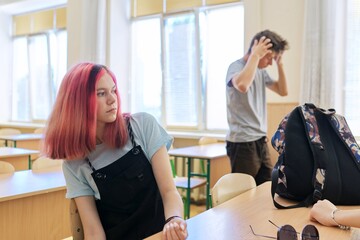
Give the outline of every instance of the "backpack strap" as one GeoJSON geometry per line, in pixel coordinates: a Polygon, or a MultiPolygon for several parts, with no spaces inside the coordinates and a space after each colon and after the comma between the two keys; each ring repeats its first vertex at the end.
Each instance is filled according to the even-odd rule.
{"type": "Polygon", "coordinates": [[[337,114],[333,114],[329,120],[332,126],[337,134],[340,138],[343,143],[345,144],[348,150],[353,157],[355,163],[358,169],[360,170],[360,148],[355,139],[347,123],[346,119],[342,116],[337,114]]]}
{"type": "Polygon", "coordinates": [[[321,113],[329,116],[335,114],[335,110],[333,109],[326,110],[319,108],[312,104],[307,103],[299,107],[301,111],[305,126],[307,130],[307,135],[314,159],[314,176],[313,174],[314,191],[312,195],[313,197],[313,203],[314,203],[323,198],[323,192],[326,174],[326,164],[328,157],[326,149],[321,140],[319,130],[316,119],[315,115],[315,111],[319,111],[321,113]]]}

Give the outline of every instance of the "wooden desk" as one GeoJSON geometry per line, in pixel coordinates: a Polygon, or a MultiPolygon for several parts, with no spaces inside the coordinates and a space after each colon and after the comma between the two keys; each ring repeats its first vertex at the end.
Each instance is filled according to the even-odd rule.
{"type": "MultiPolygon", "coordinates": [[[[189,235],[188,240],[236,240],[241,239],[252,240],[256,239],[260,240],[266,238],[254,236],[251,231],[249,224],[253,227],[255,233],[265,235],[276,237],[277,228],[268,222],[269,219],[279,226],[289,224],[293,226],[296,230],[301,232],[302,228],[308,224],[313,224],[319,229],[320,239],[327,240],[334,239],[339,240],[360,239],[360,229],[354,227],[349,231],[342,230],[336,227],[326,227],[310,221],[309,216],[310,208],[301,208],[282,210],[276,209],[273,204],[270,191],[271,185],[269,181],[255,188],[250,190],[226,202],[204,212],[187,220],[188,231],[189,235]]],[[[161,232],[146,239],[148,240],[161,239],[161,232]]],[[[360,206],[339,206],[340,209],[359,208],[360,206]]]]}
{"type": "Polygon", "coordinates": [[[65,180],[61,168],[54,168],[56,169],[38,170],[34,171],[30,170],[20,171],[13,174],[0,174],[0,227],[1,239],[58,239],[62,239],[71,235],[70,226],[69,200],[65,198],[65,180]]]}
{"type": "Polygon", "coordinates": [[[22,170],[26,170],[31,168],[31,163],[32,155],[38,155],[40,151],[19,148],[5,147],[0,147],[0,159],[1,161],[5,161],[10,163],[14,166],[16,171],[22,170]]]}
{"type": "Polygon", "coordinates": [[[43,137],[43,134],[28,133],[26,134],[4,135],[0,136],[0,140],[4,140],[5,142],[5,146],[10,146],[10,142],[12,147],[19,148],[23,148],[35,150],[40,150],[40,144],[43,137]]]}
{"type": "MultiPolygon", "coordinates": [[[[172,149],[169,150],[169,155],[175,157],[181,157],[187,160],[187,172],[188,178],[193,176],[197,176],[206,177],[207,181],[206,188],[206,202],[207,210],[210,206],[210,189],[217,181],[220,177],[226,174],[231,172],[230,162],[226,154],[225,143],[215,143],[213,144],[198,145],[189,147],[172,149]],[[195,159],[204,159],[207,163],[207,170],[205,175],[201,174],[193,173],[191,169],[191,162],[195,159]]],[[[187,191],[187,199],[190,199],[190,191],[187,191]]],[[[188,179],[188,185],[190,185],[190,179],[188,179]]]]}

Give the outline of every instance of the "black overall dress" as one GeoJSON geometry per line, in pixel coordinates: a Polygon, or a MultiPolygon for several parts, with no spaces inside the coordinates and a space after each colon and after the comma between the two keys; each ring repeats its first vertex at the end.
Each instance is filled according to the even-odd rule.
{"type": "Polygon", "coordinates": [[[100,194],[101,200],[96,201],[97,208],[103,227],[105,231],[107,240],[134,239],[142,239],[158,232],[162,231],[165,221],[163,205],[162,201],[151,166],[140,145],[136,145],[129,120],[127,118],[129,136],[134,147],[122,157],[106,167],[95,170],[88,159],[88,162],[93,171],[92,176],[96,184],[100,194]]]}

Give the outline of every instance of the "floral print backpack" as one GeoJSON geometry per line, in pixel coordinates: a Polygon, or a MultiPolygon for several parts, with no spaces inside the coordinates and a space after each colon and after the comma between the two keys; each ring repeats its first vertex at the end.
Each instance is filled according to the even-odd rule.
{"type": "Polygon", "coordinates": [[[273,136],[271,142],[274,148],[279,154],[278,160],[273,169],[272,176],[272,193],[274,205],[278,208],[283,208],[306,207],[312,205],[318,200],[323,199],[327,199],[335,204],[348,205],[360,205],[360,148],[351,132],[347,123],[344,117],[336,113],[334,109],[325,110],[317,107],[313,104],[309,103],[297,107],[286,116],[284,118],[279,125],[278,129],[273,136]],[[299,203],[289,206],[283,206],[276,201],[275,194],[285,198],[297,201],[299,203]]]}

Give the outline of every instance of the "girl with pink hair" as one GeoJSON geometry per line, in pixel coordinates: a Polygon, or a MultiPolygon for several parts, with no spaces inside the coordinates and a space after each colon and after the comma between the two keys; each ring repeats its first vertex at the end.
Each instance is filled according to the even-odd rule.
{"type": "Polygon", "coordinates": [[[73,67],[64,77],[51,115],[47,125],[44,143],[44,154],[54,159],[64,159],[63,170],[66,181],[67,189],[66,198],[74,198],[83,224],[85,239],[142,239],[163,230],[163,239],[187,239],[186,222],[182,219],[183,203],[172,178],[170,163],[167,151],[171,145],[173,140],[151,115],[145,113],[127,114],[121,114],[120,99],[114,74],[106,66],[90,63],[81,63],[73,67]]]}

